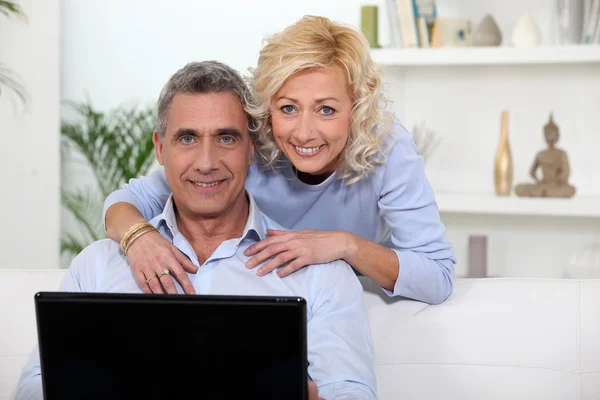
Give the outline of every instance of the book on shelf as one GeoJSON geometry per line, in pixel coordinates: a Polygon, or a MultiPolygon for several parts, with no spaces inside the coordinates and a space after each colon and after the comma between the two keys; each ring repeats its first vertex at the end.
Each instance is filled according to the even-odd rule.
{"type": "Polygon", "coordinates": [[[584,19],[582,37],[582,44],[600,44],[600,0],[590,0],[587,5],[584,12],[584,19]]]}
{"type": "Polygon", "coordinates": [[[396,10],[395,0],[386,0],[386,4],[388,19],[390,26],[390,47],[396,48],[399,47],[403,47],[403,42],[401,33],[400,28],[400,22],[398,14],[396,10]]]}
{"type": "Polygon", "coordinates": [[[437,14],[437,10],[435,0],[386,0],[386,5],[388,12],[388,17],[390,25],[391,47],[418,48],[425,48],[430,47],[431,39],[433,28],[437,14]]]}
{"type": "MultiPolygon", "coordinates": [[[[441,18],[438,14],[436,0],[386,0],[386,6],[390,28],[390,42],[389,47],[398,48],[463,47],[472,45],[472,35],[470,21],[464,18],[441,18]]],[[[586,0],[583,9],[583,21],[581,40],[581,44],[600,44],[600,0],[586,0]]]]}
{"type": "Polygon", "coordinates": [[[419,48],[419,43],[416,28],[416,23],[413,4],[413,0],[395,0],[395,4],[402,38],[403,47],[408,48],[419,48]]]}
{"type": "Polygon", "coordinates": [[[437,10],[435,0],[413,0],[414,13],[416,21],[416,27],[419,43],[419,47],[424,48],[431,47],[431,39],[437,15],[437,10]]]}

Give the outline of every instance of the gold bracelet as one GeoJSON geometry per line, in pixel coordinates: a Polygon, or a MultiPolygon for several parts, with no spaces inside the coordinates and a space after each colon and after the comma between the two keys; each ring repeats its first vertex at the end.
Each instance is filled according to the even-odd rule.
{"type": "Polygon", "coordinates": [[[126,246],[127,243],[133,234],[140,229],[151,224],[145,221],[144,222],[133,224],[123,236],[120,242],[120,246],[123,251],[125,250],[126,246]]]}
{"type": "Polygon", "coordinates": [[[132,243],[144,234],[148,232],[155,231],[159,232],[158,231],[157,229],[152,226],[148,226],[150,227],[144,227],[136,231],[134,235],[130,237],[129,241],[125,244],[124,255],[127,256],[127,253],[132,243]]]}
{"type": "Polygon", "coordinates": [[[142,230],[149,231],[147,230],[155,229],[151,223],[145,222],[137,223],[130,227],[128,231],[124,235],[120,242],[121,250],[125,253],[129,246],[131,241],[132,237],[142,230]]]}

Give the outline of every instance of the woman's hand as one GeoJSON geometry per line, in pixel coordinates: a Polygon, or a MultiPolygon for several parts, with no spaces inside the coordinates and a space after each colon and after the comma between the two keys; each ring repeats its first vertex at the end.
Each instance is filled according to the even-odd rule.
{"type": "Polygon", "coordinates": [[[129,248],[127,256],[129,260],[133,274],[138,284],[144,293],[164,294],[162,293],[177,294],[176,286],[171,275],[173,275],[183,289],[186,294],[195,294],[195,291],[185,271],[196,274],[198,268],[170,242],[157,232],[149,232],[144,234],[134,241],[129,248]],[[165,269],[169,269],[169,274],[161,274],[165,269]]]}
{"type": "Polygon", "coordinates": [[[324,400],[318,396],[318,388],[315,382],[309,380],[308,385],[308,400],[324,400]]]}
{"type": "Polygon", "coordinates": [[[289,264],[277,272],[280,277],[284,277],[295,271],[308,265],[325,263],[344,258],[348,252],[351,241],[350,233],[342,231],[303,230],[295,232],[276,230],[267,230],[268,237],[249,247],[243,254],[254,257],[250,258],[246,264],[247,268],[253,268],[272,257],[274,258],[258,269],[257,275],[262,276],[289,262],[289,264]]]}

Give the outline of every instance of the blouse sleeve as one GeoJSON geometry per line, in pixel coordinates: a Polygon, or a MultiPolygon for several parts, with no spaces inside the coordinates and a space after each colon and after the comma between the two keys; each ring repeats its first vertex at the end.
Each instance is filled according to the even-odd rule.
{"type": "Polygon", "coordinates": [[[433,190],[425,175],[423,158],[417,154],[415,145],[410,135],[397,119],[393,125],[396,133],[394,146],[389,150],[386,164],[381,169],[378,177],[380,182],[378,206],[380,213],[391,229],[391,238],[387,246],[394,250],[399,260],[399,274],[393,292],[383,289],[389,296],[401,296],[433,304],[440,304],[452,293],[453,287],[455,257],[451,245],[445,237],[445,227],[441,221],[433,190]]]}
{"type": "Polygon", "coordinates": [[[148,221],[161,213],[172,191],[167,184],[164,168],[162,167],[147,176],[143,176],[138,179],[132,179],[120,189],[113,192],[105,199],[103,211],[103,221],[105,221],[106,213],[109,207],[114,204],[120,202],[125,202],[130,203],[136,207],[147,221],[148,221]]]}

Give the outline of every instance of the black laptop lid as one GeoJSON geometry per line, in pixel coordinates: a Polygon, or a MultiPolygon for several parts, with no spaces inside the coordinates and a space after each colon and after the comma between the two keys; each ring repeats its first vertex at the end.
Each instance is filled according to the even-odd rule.
{"type": "Polygon", "coordinates": [[[306,399],[307,373],[306,334],[306,304],[304,299],[295,297],[256,297],[56,293],[37,293],[35,299],[43,384],[46,399],[206,399],[306,399]]]}

